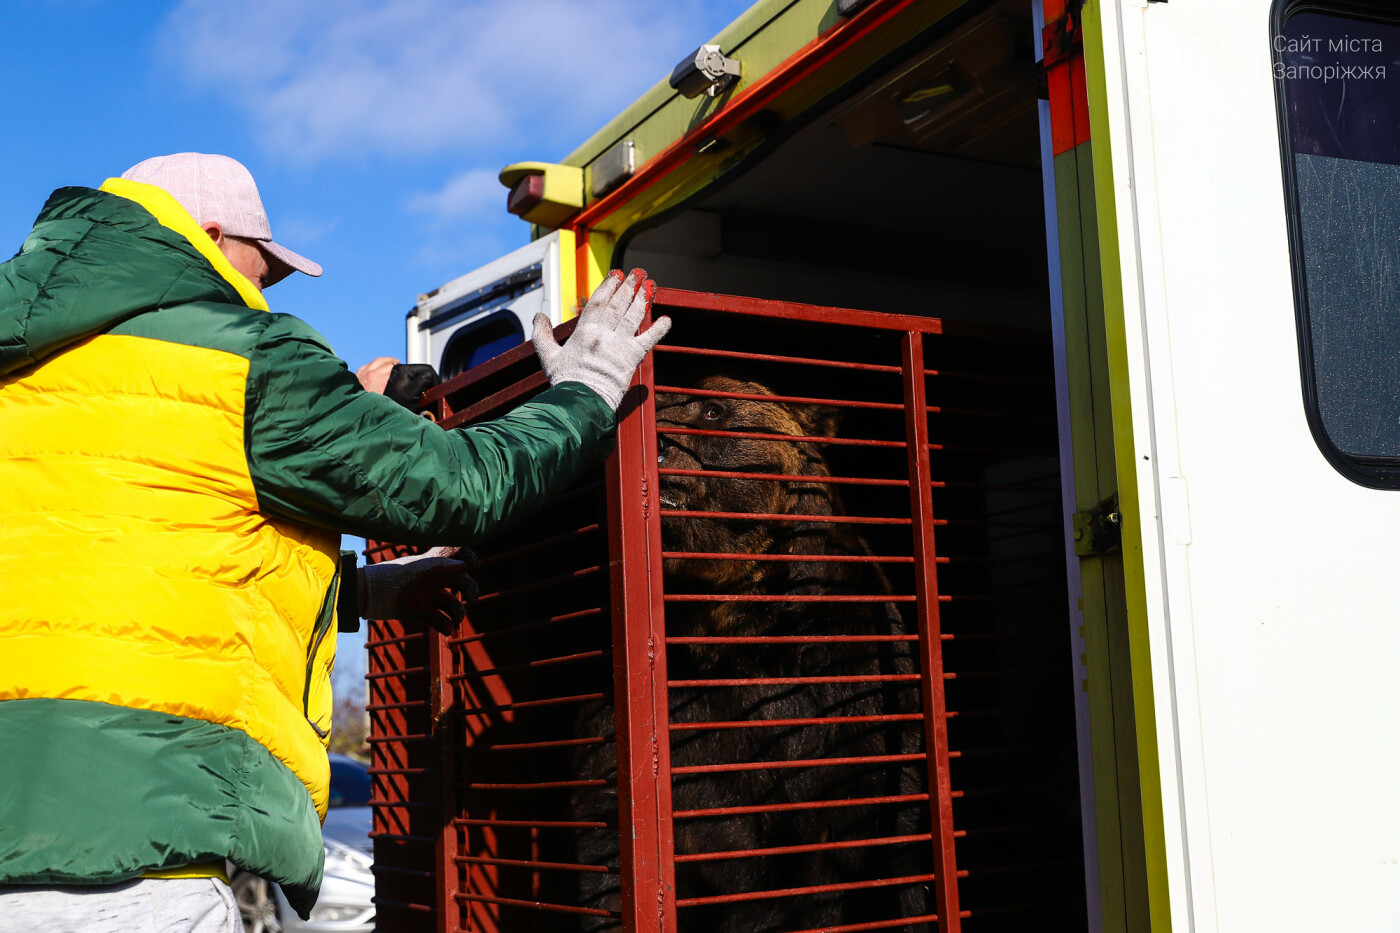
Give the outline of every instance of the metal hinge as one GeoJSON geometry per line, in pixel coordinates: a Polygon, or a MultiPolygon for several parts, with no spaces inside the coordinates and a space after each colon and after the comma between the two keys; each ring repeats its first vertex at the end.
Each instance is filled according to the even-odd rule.
{"type": "Polygon", "coordinates": [[[1083,47],[1082,28],[1075,10],[1045,25],[1042,32],[1043,67],[1050,68],[1069,60],[1081,51],[1083,47]]]}
{"type": "Polygon", "coordinates": [[[1090,509],[1074,513],[1073,518],[1074,549],[1077,556],[1089,556],[1106,554],[1121,550],[1122,540],[1122,516],[1118,506],[1118,498],[1116,493],[1090,509]]]}

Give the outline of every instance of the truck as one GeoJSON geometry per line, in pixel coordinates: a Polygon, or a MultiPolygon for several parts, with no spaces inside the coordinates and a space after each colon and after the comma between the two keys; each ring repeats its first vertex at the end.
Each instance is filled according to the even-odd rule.
{"type": "Polygon", "coordinates": [[[1077,761],[1082,878],[1074,886],[1089,931],[1400,929],[1400,747],[1388,729],[1400,705],[1400,574],[1396,573],[1400,486],[1400,9],[1378,0],[761,0],[560,162],[520,162],[501,171],[509,211],[533,225],[529,245],[423,296],[408,316],[408,361],[433,363],[449,378],[525,340],[536,310],[564,322],[610,269],[640,266],[665,287],[1035,331],[1048,348],[1057,416],[1064,648],[1055,659],[1073,699],[1075,729],[1063,752],[1077,761]]]}

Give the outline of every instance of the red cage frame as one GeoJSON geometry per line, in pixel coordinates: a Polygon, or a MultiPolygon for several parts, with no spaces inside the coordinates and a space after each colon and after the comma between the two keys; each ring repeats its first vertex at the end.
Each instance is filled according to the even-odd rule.
{"type": "MultiPolygon", "coordinates": [[[[496,930],[499,909],[541,907],[529,897],[499,895],[499,873],[522,864],[535,870],[571,867],[548,863],[532,848],[528,859],[460,851],[464,825],[486,834],[506,831],[505,823],[464,814],[452,788],[462,782],[455,750],[475,727],[447,724],[464,700],[462,661],[476,652],[480,670],[496,670],[474,636],[455,640],[410,631],[398,622],[372,623],[368,643],[378,896],[381,924],[385,929],[496,930]]],[[[666,608],[669,601],[705,597],[668,595],[663,588],[661,561],[694,555],[663,551],[657,458],[656,392],[693,390],[657,384],[652,356],[641,366],[622,410],[615,450],[603,472],[616,731],[623,930],[643,932],[679,930],[677,910],[701,903],[676,897],[673,820],[695,815],[672,812],[668,698],[666,608]]],[[[927,883],[933,890],[937,914],[844,926],[842,930],[886,929],[922,922],[957,932],[971,913],[960,902],[957,841],[966,834],[954,825],[954,800],[963,795],[953,785],[945,684],[958,676],[943,669],[945,641],[940,609],[956,597],[940,592],[935,529],[946,522],[935,516],[933,491],[943,485],[931,468],[930,453],[944,449],[930,434],[929,417],[942,411],[927,398],[928,380],[941,374],[925,365],[925,339],[948,332],[940,320],[661,289],[654,299],[658,312],[715,313],[785,321],[787,326],[830,325],[887,333],[899,341],[899,360],[874,364],[806,358],[799,362],[897,374],[903,388],[899,405],[864,403],[868,407],[903,407],[904,439],[867,442],[906,449],[907,473],[903,478],[880,481],[909,489],[907,525],[912,539],[913,595],[904,598],[909,619],[915,623],[927,785],[932,874],[889,881],[927,883]]],[[[424,410],[448,429],[496,415],[546,386],[528,343],[427,393],[424,410]]],[[[466,702],[505,711],[516,702],[508,690],[488,678],[466,702]]],[[[661,344],[657,353],[774,360],[778,356],[661,344]]],[[[389,558],[406,550],[372,542],[370,560],[389,558]]],[[[554,904],[553,910],[588,914],[586,909],[554,904]]],[[[531,832],[554,824],[540,820],[531,832]]]]}
{"type": "MultiPolygon", "coordinates": [[[[645,727],[625,729],[619,716],[618,736],[627,733],[629,761],[653,762],[653,769],[618,766],[631,777],[619,801],[629,832],[623,832],[623,864],[635,864],[633,875],[624,877],[624,930],[676,929],[671,819],[669,746],[662,738],[666,732],[651,725],[668,722],[666,659],[654,646],[667,643],[660,560],[667,555],[661,547],[661,511],[651,494],[662,471],[655,466],[656,437],[655,392],[688,392],[684,387],[656,385],[653,359],[647,358],[637,376],[638,383],[653,388],[635,414],[618,425],[618,453],[608,464],[608,481],[617,507],[612,586],[622,609],[617,674],[617,705],[645,727]],[[644,579],[628,578],[623,568],[647,567],[644,579]]],[[[920,667],[928,711],[925,722],[929,784],[933,788],[935,889],[942,930],[959,930],[951,788],[948,777],[948,748],[939,621],[928,430],[924,386],[923,335],[943,332],[938,319],[885,315],[775,301],[658,289],[656,306],[733,312],[793,321],[830,323],[901,332],[913,535],[919,567],[916,617],[924,656],[920,667]]]]}

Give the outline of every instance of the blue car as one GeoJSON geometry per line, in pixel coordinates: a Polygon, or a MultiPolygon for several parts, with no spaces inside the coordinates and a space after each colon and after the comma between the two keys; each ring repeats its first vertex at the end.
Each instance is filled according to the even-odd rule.
{"type": "Polygon", "coordinates": [[[344,755],[330,754],[331,773],[329,807],[322,831],[326,852],[324,882],[308,921],[301,920],[288,904],[279,886],[255,875],[234,870],[230,882],[247,933],[373,933],[376,915],[372,901],[375,889],[372,871],[372,846],[369,834],[373,822],[369,801],[371,782],[366,765],[344,755]]]}

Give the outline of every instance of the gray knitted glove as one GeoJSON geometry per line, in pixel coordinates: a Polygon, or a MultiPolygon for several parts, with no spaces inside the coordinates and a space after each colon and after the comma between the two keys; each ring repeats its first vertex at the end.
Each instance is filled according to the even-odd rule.
{"type": "Polygon", "coordinates": [[[636,336],[636,331],[651,303],[656,287],[642,269],[635,269],[625,278],[620,270],[613,270],[594,293],[579,316],[576,328],[562,348],[555,340],[547,317],[539,313],[534,320],[533,342],[543,370],[552,386],[569,381],[581,383],[595,391],[616,411],[638,365],[670,328],[672,322],[666,317],[658,318],[646,332],[636,336]]]}
{"type": "Polygon", "coordinates": [[[452,590],[458,590],[470,604],[478,595],[477,585],[466,573],[476,560],[469,548],[433,548],[424,554],[363,566],[358,569],[358,592],[359,614],[366,619],[393,619],[432,626],[449,635],[466,615],[462,600],[452,590]]]}

